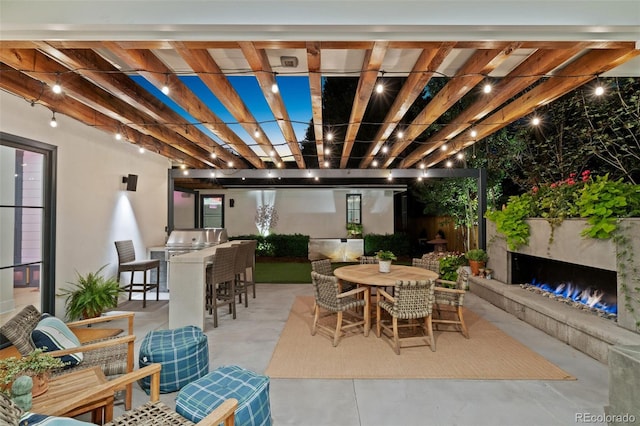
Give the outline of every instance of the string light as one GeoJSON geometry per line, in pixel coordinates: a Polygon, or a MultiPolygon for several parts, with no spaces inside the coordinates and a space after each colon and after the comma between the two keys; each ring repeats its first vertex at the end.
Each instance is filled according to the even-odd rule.
{"type": "Polygon", "coordinates": [[[333,139],[333,134],[332,132],[328,132],[326,136],[326,138],[328,141],[332,141],[333,139]]]}
{"type": "Polygon", "coordinates": [[[492,89],[492,85],[490,83],[486,83],[483,87],[483,93],[487,94],[491,93],[492,89]]]}
{"type": "Polygon", "coordinates": [[[442,152],[443,151],[447,151],[448,147],[447,144],[443,144],[441,147],[442,152]]]}
{"type": "Polygon", "coordinates": [[[186,176],[189,175],[189,171],[185,169],[185,171],[184,169],[182,173],[184,173],[182,174],[186,176]]]}
{"type": "Polygon", "coordinates": [[[139,153],[141,154],[145,153],[145,148],[143,147],[139,147],[139,153]]]}
{"type": "Polygon", "coordinates": [[[52,111],[52,117],[50,121],[50,125],[52,128],[56,128],[58,124],[55,117],[55,113],[56,112],[52,111]]]}
{"type": "Polygon", "coordinates": [[[323,163],[325,168],[329,168],[330,166],[330,165],[329,161],[324,161],[324,163],[323,163]]]}
{"type": "Polygon", "coordinates": [[[325,148],[324,153],[326,155],[330,155],[331,151],[330,148],[325,148]]]}
{"type": "Polygon", "coordinates": [[[535,126],[539,125],[541,121],[539,117],[538,116],[534,116],[532,119],[531,123],[535,126]]]}
{"type": "Polygon", "coordinates": [[[459,161],[460,160],[464,159],[464,154],[460,152],[458,153],[457,153],[456,157],[459,161]]]}
{"type": "Polygon", "coordinates": [[[419,167],[421,168],[419,169],[424,169],[425,168],[425,164],[424,163],[420,163],[419,167]]]}
{"type": "Polygon", "coordinates": [[[596,96],[600,96],[604,94],[604,87],[603,87],[600,85],[596,87],[594,92],[596,96]]]}
{"type": "Polygon", "coordinates": [[[392,174],[390,171],[387,177],[387,180],[391,181],[393,178],[392,174]]]}
{"type": "Polygon", "coordinates": [[[256,138],[260,137],[260,133],[258,129],[257,128],[254,132],[254,137],[256,138]]]}
{"type": "Polygon", "coordinates": [[[234,163],[233,161],[229,161],[228,163],[228,167],[231,168],[233,168],[234,163]]]}
{"type": "Polygon", "coordinates": [[[378,166],[378,162],[377,160],[373,160],[372,165],[372,167],[376,167],[378,166]]]}
{"type": "Polygon", "coordinates": [[[271,87],[271,89],[272,93],[277,94],[279,92],[279,88],[277,84],[278,83],[273,83],[271,87]]]}
{"type": "Polygon", "coordinates": [[[377,94],[382,94],[384,91],[384,85],[382,79],[384,76],[384,71],[381,72],[381,77],[377,84],[376,85],[375,90],[377,94]]]}
{"type": "Polygon", "coordinates": [[[404,136],[404,132],[400,130],[400,131],[397,132],[397,137],[398,139],[402,139],[404,136]]]}
{"type": "Polygon", "coordinates": [[[473,129],[474,130],[471,130],[470,134],[472,138],[476,138],[478,134],[477,130],[473,129]]]}
{"type": "Polygon", "coordinates": [[[275,155],[275,151],[272,149],[269,154],[271,156],[269,157],[274,157],[275,155]]]}
{"type": "Polygon", "coordinates": [[[117,132],[116,132],[115,136],[114,136],[116,140],[120,141],[121,139],[122,141],[122,135],[119,131],[117,132]]]}
{"type": "Polygon", "coordinates": [[[382,153],[386,153],[385,154],[388,152],[388,148],[385,144],[382,148],[382,153]]]}
{"type": "Polygon", "coordinates": [[[170,87],[169,89],[168,83],[169,77],[167,73],[165,76],[165,83],[162,87],[161,90],[164,95],[168,96],[170,92],[170,87]]]}
{"type": "Polygon", "coordinates": [[[445,165],[446,165],[447,168],[451,168],[453,165],[452,161],[451,160],[447,160],[445,165]]]}
{"type": "Polygon", "coordinates": [[[215,151],[215,147],[210,155],[212,159],[216,159],[217,157],[217,155],[215,151]]]}

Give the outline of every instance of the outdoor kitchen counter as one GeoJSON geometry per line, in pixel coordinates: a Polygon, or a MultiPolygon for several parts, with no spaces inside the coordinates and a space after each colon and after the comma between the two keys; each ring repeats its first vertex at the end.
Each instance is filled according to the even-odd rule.
{"type": "Polygon", "coordinates": [[[205,330],[205,301],[206,265],[213,260],[216,249],[222,247],[228,247],[240,240],[235,240],[197,251],[174,256],[169,259],[170,266],[169,285],[171,291],[169,301],[169,328],[173,329],[189,325],[193,325],[205,330]]]}

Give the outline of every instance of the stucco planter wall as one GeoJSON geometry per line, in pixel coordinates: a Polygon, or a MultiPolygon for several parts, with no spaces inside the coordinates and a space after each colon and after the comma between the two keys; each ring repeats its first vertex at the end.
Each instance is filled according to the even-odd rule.
{"type": "MultiPolygon", "coordinates": [[[[527,220],[531,230],[529,245],[518,248],[517,253],[609,270],[618,272],[618,325],[633,331],[640,332],[637,322],[640,318],[640,293],[636,289],[640,284],[637,276],[632,275],[634,266],[640,270],[640,256],[635,255],[631,256],[635,265],[626,264],[627,277],[623,279],[617,266],[617,254],[629,249],[631,253],[640,253],[640,218],[621,219],[619,225],[630,243],[630,247],[619,247],[611,240],[598,240],[579,235],[586,225],[586,220],[580,219],[568,219],[555,229],[553,241],[549,243],[551,228],[547,221],[543,219],[531,219],[527,220]],[[632,310],[625,308],[624,293],[621,288],[624,282],[630,290],[626,293],[632,297],[632,310]]],[[[507,283],[512,283],[511,277],[510,252],[507,248],[504,237],[497,233],[494,222],[487,221],[488,253],[489,257],[488,266],[494,270],[495,279],[507,283]]]]}

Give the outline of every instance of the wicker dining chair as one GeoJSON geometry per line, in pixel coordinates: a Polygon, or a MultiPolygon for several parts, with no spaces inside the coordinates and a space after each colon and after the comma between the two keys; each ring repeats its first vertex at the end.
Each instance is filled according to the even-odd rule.
{"type": "Polygon", "coordinates": [[[229,247],[223,247],[217,248],[213,257],[213,263],[207,266],[206,273],[206,294],[205,307],[209,310],[209,314],[213,314],[214,324],[215,329],[218,325],[218,307],[228,305],[229,311],[234,319],[236,318],[235,295],[235,259],[238,249],[238,245],[233,245],[229,247]]]}
{"type": "Polygon", "coordinates": [[[370,305],[369,288],[365,286],[344,292],[340,292],[340,284],[338,279],[334,276],[323,275],[312,271],[311,275],[315,293],[314,319],[311,334],[315,335],[318,329],[333,333],[333,346],[337,346],[341,335],[343,331],[355,327],[362,325],[364,326],[364,335],[368,337],[370,326],[370,305]],[[321,316],[335,315],[337,316],[335,330],[320,323],[321,316]],[[356,317],[356,321],[345,318],[344,313],[347,312],[352,316],[356,317]],[[354,310],[359,307],[365,307],[363,316],[354,310]],[[321,309],[328,311],[323,315],[319,314],[321,309]],[[364,298],[357,298],[358,294],[363,294],[364,298]]]}
{"type": "Polygon", "coordinates": [[[435,315],[432,322],[437,326],[439,324],[451,324],[457,326],[462,334],[465,338],[470,338],[469,332],[464,319],[463,312],[464,298],[468,285],[469,273],[463,268],[459,268],[457,272],[459,276],[455,282],[441,279],[436,280],[434,308],[435,315]],[[443,284],[453,287],[453,288],[444,287],[443,284]]]}
{"type": "Polygon", "coordinates": [[[334,275],[330,259],[323,259],[319,260],[311,261],[311,265],[312,271],[323,275],[332,276],[334,275]]]}
{"type": "Polygon", "coordinates": [[[432,324],[432,309],[434,301],[434,294],[435,280],[426,281],[397,281],[395,288],[395,295],[392,296],[382,289],[378,289],[377,298],[377,312],[376,333],[379,338],[384,334],[392,339],[394,352],[399,355],[402,341],[411,339],[416,340],[414,335],[400,338],[399,328],[416,328],[415,320],[424,318],[423,327],[426,338],[418,337],[428,344],[432,351],[436,350],[432,324]],[[382,318],[382,309],[392,316],[390,322],[382,318]],[[408,320],[407,324],[400,324],[398,320],[408,320]]]}

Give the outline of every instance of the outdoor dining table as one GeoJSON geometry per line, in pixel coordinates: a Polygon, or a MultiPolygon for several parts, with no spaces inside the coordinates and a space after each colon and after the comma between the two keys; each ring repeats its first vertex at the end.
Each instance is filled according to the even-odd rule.
{"type": "Polygon", "coordinates": [[[333,274],[342,281],[371,286],[380,287],[393,287],[400,280],[427,280],[439,278],[437,272],[422,268],[410,266],[392,264],[388,273],[383,273],[379,272],[379,264],[359,264],[357,265],[352,265],[336,268],[333,274]]]}

